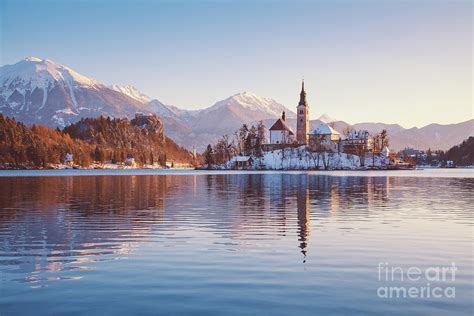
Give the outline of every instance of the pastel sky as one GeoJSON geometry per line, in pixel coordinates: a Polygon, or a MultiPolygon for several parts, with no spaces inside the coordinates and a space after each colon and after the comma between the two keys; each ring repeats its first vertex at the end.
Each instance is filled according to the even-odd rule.
{"type": "Polygon", "coordinates": [[[472,47],[473,43],[472,0],[345,1],[341,0],[311,1],[79,1],[14,1],[0,0],[1,37],[0,64],[12,64],[28,56],[47,58],[66,65],[85,75],[108,84],[132,84],[150,96],[169,104],[191,109],[203,108],[238,92],[250,91],[294,108],[298,102],[301,77],[305,78],[312,119],[325,113],[351,123],[370,121],[398,123],[406,127],[421,126],[431,123],[455,123],[473,118],[472,87],[472,47]]]}

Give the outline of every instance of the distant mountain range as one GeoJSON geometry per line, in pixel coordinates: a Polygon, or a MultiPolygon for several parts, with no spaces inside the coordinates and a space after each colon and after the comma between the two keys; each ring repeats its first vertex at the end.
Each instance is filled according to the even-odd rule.
{"type": "MultiPolygon", "coordinates": [[[[108,116],[133,118],[136,112],[158,114],[164,123],[166,134],[180,144],[190,149],[194,147],[199,151],[203,150],[208,143],[213,143],[224,134],[230,135],[244,123],[251,124],[263,119],[268,128],[284,110],[291,127],[296,125],[295,112],[274,100],[260,97],[250,92],[238,93],[201,110],[184,110],[172,105],[167,105],[144,94],[132,86],[109,86],[82,75],[67,67],[46,59],[29,57],[13,65],[0,66],[0,113],[17,119],[27,124],[43,124],[53,127],[58,126],[62,127],[86,117],[108,116]]],[[[422,149],[447,149],[463,141],[473,134],[474,119],[462,123],[445,125],[431,124],[421,128],[406,129],[397,124],[371,123],[362,123],[351,125],[356,129],[366,129],[370,132],[378,132],[386,128],[391,140],[391,147],[396,150],[411,147],[422,149]]],[[[349,124],[324,114],[316,120],[309,121],[312,128],[321,123],[328,123],[341,133],[349,124]]]]}
{"type": "MultiPolygon", "coordinates": [[[[438,124],[430,124],[421,128],[414,127],[407,129],[397,124],[374,123],[368,122],[364,123],[350,124],[344,121],[336,120],[327,120],[325,114],[316,120],[310,120],[310,130],[321,124],[326,123],[330,125],[337,131],[343,135],[344,130],[350,127],[357,130],[361,129],[369,131],[369,133],[378,133],[384,129],[387,130],[390,140],[390,148],[397,151],[408,147],[419,149],[439,149],[446,150],[461,143],[469,137],[474,135],[474,119],[454,124],[448,124],[444,125],[438,124]]],[[[296,120],[290,118],[289,125],[294,129],[296,126],[296,120]]],[[[267,126],[273,122],[270,120],[263,121],[267,126]]]]}

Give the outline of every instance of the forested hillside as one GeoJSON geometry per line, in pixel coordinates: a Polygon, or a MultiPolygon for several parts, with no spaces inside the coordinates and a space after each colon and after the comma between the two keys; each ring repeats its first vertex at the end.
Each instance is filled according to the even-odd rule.
{"type": "Polygon", "coordinates": [[[45,167],[49,164],[62,163],[67,153],[73,154],[74,163],[87,167],[93,162],[103,162],[120,163],[125,162],[127,158],[133,157],[138,164],[159,164],[164,165],[167,160],[180,162],[191,163],[193,159],[190,152],[179,146],[165,135],[161,121],[155,116],[138,115],[130,121],[126,119],[94,118],[86,118],[61,130],[38,125],[28,127],[22,123],[0,114],[0,162],[3,168],[24,168],[45,167]]]}
{"type": "Polygon", "coordinates": [[[463,166],[474,165],[474,137],[469,137],[469,138],[460,144],[461,145],[454,146],[447,151],[444,156],[444,159],[448,160],[452,160],[455,164],[459,166],[463,166]]]}

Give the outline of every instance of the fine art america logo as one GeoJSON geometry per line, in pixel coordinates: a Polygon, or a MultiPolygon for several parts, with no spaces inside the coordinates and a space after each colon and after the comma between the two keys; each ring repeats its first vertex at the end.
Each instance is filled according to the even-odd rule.
{"type": "Polygon", "coordinates": [[[377,288],[377,297],[386,299],[395,298],[424,298],[428,299],[447,298],[455,298],[455,286],[448,286],[455,282],[455,277],[457,268],[454,262],[447,266],[434,266],[423,268],[414,266],[408,267],[392,266],[385,262],[378,263],[378,281],[382,284],[377,288]]]}

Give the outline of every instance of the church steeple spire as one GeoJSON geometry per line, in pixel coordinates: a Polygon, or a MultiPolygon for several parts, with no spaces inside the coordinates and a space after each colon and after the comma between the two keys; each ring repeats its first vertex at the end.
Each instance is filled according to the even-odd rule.
{"type": "Polygon", "coordinates": [[[304,78],[302,81],[302,88],[300,94],[300,98],[299,105],[302,105],[307,106],[306,95],[306,93],[304,87],[304,78]]]}
{"type": "Polygon", "coordinates": [[[309,123],[309,107],[306,98],[306,92],[304,86],[304,78],[302,84],[300,95],[300,99],[297,108],[297,140],[299,144],[304,145],[308,145],[309,123]]]}

